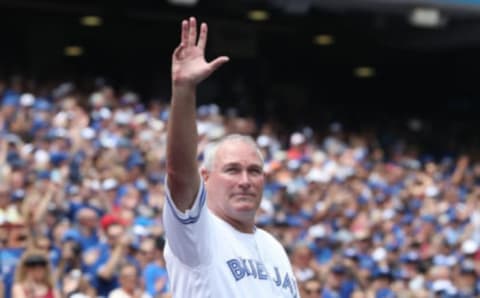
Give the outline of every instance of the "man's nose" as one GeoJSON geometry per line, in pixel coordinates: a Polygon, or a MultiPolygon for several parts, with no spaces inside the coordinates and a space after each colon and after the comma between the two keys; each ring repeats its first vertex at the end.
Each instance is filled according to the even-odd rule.
{"type": "Polygon", "coordinates": [[[244,188],[248,188],[251,184],[249,175],[247,171],[242,171],[242,173],[240,179],[240,186],[244,188]]]}

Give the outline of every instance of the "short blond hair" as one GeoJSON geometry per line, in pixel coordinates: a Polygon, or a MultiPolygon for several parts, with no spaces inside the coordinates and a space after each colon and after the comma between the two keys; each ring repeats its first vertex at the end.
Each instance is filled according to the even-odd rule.
{"type": "Polygon", "coordinates": [[[204,152],[204,157],[202,165],[203,168],[209,171],[213,169],[217,152],[220,147],[224,144],[232,142],[242,142],[246,144],[251,145],[256,151],[263,165],[264,159],[262,154],[259,148],[253,138],[247,135],[235,134],[231,134],[223,138],[218,142],[213,144],[210,148],[204,152]]]}

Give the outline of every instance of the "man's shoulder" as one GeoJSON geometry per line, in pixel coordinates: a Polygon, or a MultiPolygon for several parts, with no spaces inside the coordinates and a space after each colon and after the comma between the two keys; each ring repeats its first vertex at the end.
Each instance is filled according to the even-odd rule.
{"type": "Polygon", "coordinates": [[[256,230],[256,232],[261,241],[266,243],[271,246],[276,246],[281,249],[284,250],[284,248],[283,246],[272,234],[265,230],[257,227],[256,230]]]}

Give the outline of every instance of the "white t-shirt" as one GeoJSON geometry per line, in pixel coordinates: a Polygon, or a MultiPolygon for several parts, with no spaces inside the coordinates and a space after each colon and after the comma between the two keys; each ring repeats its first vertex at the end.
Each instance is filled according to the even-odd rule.
{"type": "Polygon", "coordinates": [[[299,297],[297,285],[290,263],[283,247],[280,243],[264,230],[257,228],[254,233],[250,234],[239,232],[226,222],[215,215],[206,206],[206,192],[202,181],[197,197],[192,208],[184,212],[179,211],[172,201],[168,187],[166,204],[163,213],[163,218],[167,241],[164,253],[168,272],[175,298],[228,298],[264,298],[299,297]]]}
{"type": "MultiPolygon", "coordinates": [[[[131,298],[134,296],[132,296],[126,292],[121,288],[118,288],[109,293],[108,298],[131,298]]],[[[145,293],[142,293],[140,297],[143,298],[152,298],[149,294],[145,293]]]]}

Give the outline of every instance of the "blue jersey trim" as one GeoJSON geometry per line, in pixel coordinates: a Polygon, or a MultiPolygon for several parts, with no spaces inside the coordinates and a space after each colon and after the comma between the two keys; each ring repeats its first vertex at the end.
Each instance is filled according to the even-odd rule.
{"type": "Polygon", "coordinates": [[[176,211],[177,211],[175,207],[173,204],[168,192],[167,193],[168,198],[167,199],[168,204],[170,207],[172,211],[174,216],[177,220],[183,224],[192,224],[197,222],[201,214],[201,210],[203,207],[205,203],[206,199],[205,189],[202,185],[201,187],[200,200],[199,205],[200,203],[198,215],[184,219],[179,216],[176,211]]]}

